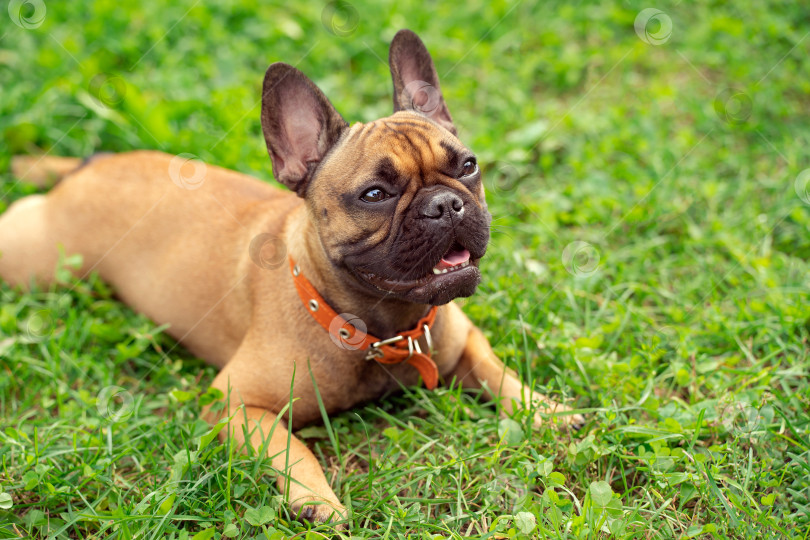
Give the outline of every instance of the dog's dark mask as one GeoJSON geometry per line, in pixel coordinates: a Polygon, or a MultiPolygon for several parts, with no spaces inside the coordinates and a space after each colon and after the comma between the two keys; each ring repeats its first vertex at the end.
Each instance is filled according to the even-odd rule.
{"type": "MultiPolygon", "coordinates": [[[[339,195],[342,209],[351,222],[352,237],[343,236],[336,246],[328,235],[322,235],[327,252],[334,255],[363,282],[378,291],[418,303],[444,304],[456,297],[471,295],[480,281],[478,262],[485,252],[489,237],[490,218],[483,196],[480,171],[473,155],[451,133],[415,113],[402,111],[389,118],[351,128],[352,139],[362,141],[365,133],[374,140],[357,143],[367,145],[383,144],[391,149],[390,155],[381,155],[356,149],[361,157],[358,169],[359,177],[351,182],[354,188],[339,195]]],[[[323,173],[328,174],[330,163],[326,162],[323,173]]]]}
{"type": "Polygon", "coordinates": [[[480,171],[474,155],[460,142],[443,98],[433,63],[421,40],[410,31],[400,31],[393,40],[390,53],[395,115],[366,124],[348,125],[314,84],[292,66],[274,63],[265,76],[262,123],[276,178],[304,198],[328,259],[369,291],[418,303],[439,305],[473,293],[481,278],[478,263],[487,247],[491,217],[487,210],[480,171]]]}

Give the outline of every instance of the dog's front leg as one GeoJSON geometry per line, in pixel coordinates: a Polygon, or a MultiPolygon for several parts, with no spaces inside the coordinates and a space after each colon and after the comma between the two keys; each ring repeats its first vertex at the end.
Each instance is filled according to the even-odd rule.
{"type": "Polygon", "coordinates": [[[514,412],[516,406],[532,403],[539,409],[534,418],[536,428],[544,422],[543,415],[554,415],[551,421],[563,425],[577,426],[584,423],[584,418],[578,414],[563,414],[571,410],[568,406],[554,402],[544,395],[535,392],[521,382],[513,372],[507,368],[494,353],[487,339],[479,329],[472,325],[469,331],[460,361],[450,377],[455,376],[461,383],[464,388],[483,389],[486,396],[490,399],[498,399],[503,414],[508,415],[514,412]]]}
{"type": "MultiPolygon", "coordinates": [[[[238,403],[236,397],[231,397],[230,404],[227,408],[215,412],[214,407],[210,405],[205,412],[205,417],[212,424],[224,417],[231,417],[227,430],[220,431],[220,439],[224,439],[229,435],[235,439],[237,445],[244,453],[248,447],[258,451],[266,447],[266,454],[271,460],[272,466],[279,471],[277,482],[280,492],[285,495],[293,511],[298,517],[317,522],[345,522],[347,515],[346,510],[330,487],[319,462],[306,445],[289,432],[284,421],[275,414],[263,408],[249,406],[238,403]]],[[[220,381],[215,379],[213,386],[220,387],[220,381]]],[[[338,528],[344,528],[346,524],[338,524],[338,528]]],[[[232,396],[236,393],[232,388],[232,396]]]]}

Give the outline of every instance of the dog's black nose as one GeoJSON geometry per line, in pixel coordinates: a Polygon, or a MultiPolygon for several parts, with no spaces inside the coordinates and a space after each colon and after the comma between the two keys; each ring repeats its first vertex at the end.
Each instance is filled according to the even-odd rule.
{"type": "Polygon", "coordinates": [[[446,215],[451,217],[460,218],[464,212],[464,205],[462,199],[453,192],[443,191],[432,196],[423,206],[420,213],[425,217],[435,219],[439,219],[446,215]]]}

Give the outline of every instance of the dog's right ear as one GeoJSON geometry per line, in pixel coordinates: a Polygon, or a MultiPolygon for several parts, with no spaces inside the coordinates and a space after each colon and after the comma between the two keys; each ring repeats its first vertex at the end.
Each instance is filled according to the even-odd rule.
{"type": "Polygon", "coordinates": [[[296,68],[284,63],[274,63],[267,70],[263,84],[261,123],[264,136],[272,162],[274,178],[302,197],[314,171],[323,158],[339,139],[348,124],[335,109],[318,87],[296,68]]]}

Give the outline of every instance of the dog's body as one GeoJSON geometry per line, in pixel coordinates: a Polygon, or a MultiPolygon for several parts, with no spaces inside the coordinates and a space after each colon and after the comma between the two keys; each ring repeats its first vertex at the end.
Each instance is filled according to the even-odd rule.
{"type": "MultiPolygon", "coordinates": [[[[97,158],[69,175],[47,195],[30,196],[14,204],[0,219],[0,277],[23,287],[33,279],[43,284],[53,281],[60,243],[66,252],[83,254],[82,276],[94,270],[113,285],[122,300],[159,323],[169,323],[169,333],[194,353],[222,369],[212,385],[229,397],[227,412],[207,411],[210,421],[232,414],[230,434],[258,449],[270,435],[267,451],[277,469],[289,468],[279,481],[295,509],[318,521],[346,514],[313,454],[293,436],[288,444],[287,426],[293,429],[321,418],[313,381],[328,413],[344,410],[419,381],[419,372],[407,363],[387,365],[365,359],[366,351],[338,345],[333,335],[314,319],[295,288],[287,257],[337,313],[352,314],[374,335],[384,339],[413,328],[433,304],[439,306],[430,334],[435,347],[432,356],[441,377],[498,397],[507,413],[518,403],[543,402],[545,413],[565,410],[523,386],[495,357],[485,338],[450,300],[471,294],[480,279],[476,264],[487,246],[489,221],[481,179],[471,153],[459,142],[440,93],[431,111],[418,113],[419,107],[397,106],[404,94],[414,104],[413,82],[426,82],[438,92],[438,81],[430,57],[415,34],[403,30],[392,43],[391,60],[397,113],[371,123],[348,126],[311,82],[292,67],[274,63],[265,77],[262,123],[276,178],[293,190],[288,193],[241,174],[208,165],[196,189],[184,189],[169,178],[177,162],[165,153],[142,151],[97,158]],[[250,254],[258,238],[268,238],[278,256],[266,265],[250,254]],[[277,415],[294,400],[278,424],[277,415]]],[[[562,423],[582,421],[579,416],[562,416],[562,423]]],[[[417,341],[426,352],[430,346],[424,336],[417,341]]]]}
{"type": "MultiPolygon", "coordinates": [[[[24,285],[34,269],[40,282],[51,280],[58,258],[57,244],[63,245],[65,253],[82,253],[84,259],[81,276],[96,270],[104,280],[115,285],[118,297],[159,324],[169,323],[168,332],[192,352],[229,373],[233,386],[262,400],[254,404],[278,410],[289,401],[289,383],[294,365],[297,372],[293,427],[298,427],[320,418],[306,363],[277,361],[270,370],[261,365],[272,359],[308,359],[318,377],[319,390],[329,411],[344,410],[392,390],[417,383],[419,373],[407,364],[387,366],[362,360],[363,351],[340,348],[309,314],[296,293],[286,260],[262,267],[250,257],[249,246],[256,236],[267,233],[278,235],[308,278],[340,312],[352,313],[368,324],[370,333],[387,337],[409,327],[424,314],[424,305],[413,310],[412,321],[402,316],[400,303],[372,302],[342,293],[321,270],[299,239],[309,239],[311,225],[301,198],[248,176],[209,165],[200,188],[189,190],[178,188],[166,175],[173,156],[153,151],[139,151],[102,157],[77,170],[46,195],[29,197],[10,210],[0,223],[3,231],[13,231],[14,238],[3,236],[2,274],[7,281],[24,285]],[[256,365],[246,368],[230,362],[251,332],[256,332],[256,349],[249,358],[256,365]],[[42,229],[26,226],[34,222],[45,223],[52,242],[42,242],[42,229]],[[15,217],[26,222],[25,226],[10,223],[15,217]]],[[[468,328],[463,315],[453,303],[441,307],[431,333],[438,347],[433,357],[445,379],[457,364],[468,328]],[[445,332],[451,319],[455,319],[455,330],[445,332]]]]}

